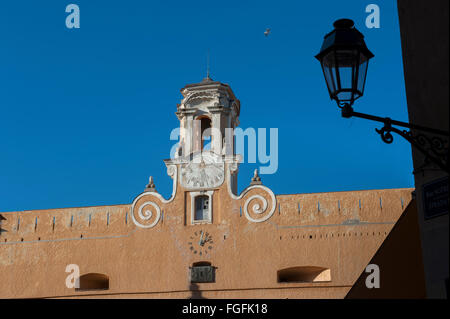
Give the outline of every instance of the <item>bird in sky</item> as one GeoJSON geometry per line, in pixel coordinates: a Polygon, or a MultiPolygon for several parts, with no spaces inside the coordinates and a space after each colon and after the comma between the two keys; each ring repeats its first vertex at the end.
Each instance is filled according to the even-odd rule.
{"type": "Polygon", "coordinates": [[[265,36],[267,37],[268,36],[270,32],[270,28],[267,28],[265,32],[264,33],[265,36]]]}

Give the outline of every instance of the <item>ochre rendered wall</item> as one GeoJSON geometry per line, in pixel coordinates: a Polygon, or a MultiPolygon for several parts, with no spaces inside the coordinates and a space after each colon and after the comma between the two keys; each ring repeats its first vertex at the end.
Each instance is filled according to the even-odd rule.
{"type": "Polygon", "coordinates": [[[224,183],[213,194],[213,224],[190,225],[190,199],[185,190],[179,185],[174,200],[168,204],[151,197],[162,208],[162,219],[151,229],[136,227],[130,216],[130,205],[74,208],[0,213],[4,217],[0,239],[0,298],[44,297],[49,298],[69,297],[124,298],[344,298],[391,230],[410,201],[412,189],[377,190],[308,194],[278,195],[275,213],[266,222],[252,223],[244,215],[243,208],[245,197],[259,194],[266,197],[260,189],[253,189],[240,200],[232,199],[224,183]],[[101,291],[78,291],[66,287],[65,282],[68,275],[65,271],[67,264],[79,264],[81,274],[100,273],[109,276],[109,289],[101,291]],[[331,269],[331,281],[308,283],[277,283],[277,270],[297,266],[318,266],[331,269]],[[211,283],[190,284],[188,268],[198,261],[207,261],[216,267],[216,281],[211,283]],[[212,248],[200,256],[189,248],[194,232],[209,231],[213,240],[212,248]]]}

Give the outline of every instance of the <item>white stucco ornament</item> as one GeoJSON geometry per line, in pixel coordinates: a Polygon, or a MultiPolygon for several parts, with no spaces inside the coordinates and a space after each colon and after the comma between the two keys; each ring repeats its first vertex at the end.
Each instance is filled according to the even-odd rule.
{"type": "Polygon", "coordinates": [[[141,228],[152,228],[157,225],[161,217],[161,208],[158,203],[166,204],[172,202],[176,196],[177,188],[177,166],[169,163],[167,165],[167,173],[173,180],[173,189],[171,197],[169,199],[165,199],[156,191],[152,176],[150,177],[149,182],[144,192],[139,195],[133,200],[130,211],[131,217],[135,225],[141,228]],[[138,201],[145,196],[145,200],[142,204],[138,201]]]}
{"type": "Polygon", "coordinates": [[[159,222],[161,215],[161,210],[157,203],[150,200],[145,201],[147,202],[142,203],[139,207],[137,211],[137,216],[135,216],[135,201],[132,206],[131,216],[133,221],[138,227],[145,228],[151,228],[155,226],[159,222]]]}
{"type": "Polygon", "coordinates": [[[238,167],[237,162],[232,162],[228,164],[227,175],[227,186],[229,194],[234,200],[238,200],[245,199],[243,208],[245,217],[251,222],[256,223],[260,223],[266,221],[272,217],[275,211],[277,202],[275,195],[271,189],[263,185],[256,169],[250,186],[243,190],[241,194],[237,195],[232,191],[231,186],[232,183],[231,176],[236,173],[238,167]],[[261,194],[250,194],[254,190],[258,190],[261,194]]]}

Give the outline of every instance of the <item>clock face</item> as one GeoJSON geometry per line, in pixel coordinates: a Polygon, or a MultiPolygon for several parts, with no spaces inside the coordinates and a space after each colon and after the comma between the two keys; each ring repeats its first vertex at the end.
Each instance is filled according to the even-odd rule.
{"type": "Polygon", "coordinates": [[[194,189],[197,188],[212,188],[220,186],[224,180],[224,164],[220,163],[210,162],[207,158],[203,158],[198,162],[193,162],[187,163],[181,166],[180,175],[180,181],[183,187],[194,189]]]}
{"type": "Polygon", "coordinates": [[[198,230],[200,231],[196,231],[189,237],[188,246],[192,254],[200,256],[208,256],[211,252],[212,251],[214,242],[213,241],[212,235],[207,232],[203,230],[198,230]]]}

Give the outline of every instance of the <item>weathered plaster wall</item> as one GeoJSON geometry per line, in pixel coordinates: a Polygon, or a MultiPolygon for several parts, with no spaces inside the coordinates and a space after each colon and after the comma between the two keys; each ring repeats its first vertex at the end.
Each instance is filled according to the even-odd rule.
{"type": "Polygon", "coordinates": [[[1,213],[4,219],[1,227],[5,230],[0,237],[0,298],[35,297],[101,296],[123,298],[186,298],[190,296],[212,298],[343,298],[386,237],[411,199],[411,189],[379,190],[310,194],[278,195],[276,210],[271,218],[261,223],[252,223],[246,219],[242,206],[247,198],[256,194],[268,197],[261,189],[253,189],[240,200],[232,200],[224,184],[215,191],[213,201],[213,224],[189,225],[188,197],[184,188],[178,187],[176,199],[166,204],[151,197],[161,207],[163,218],[152,228],[146,229],[135,226],[130,216],[130,205],[107,206],[1,213]],[[110,277],[110,288],[106,291],[75,291],[65,286],[67,264],[78,264],[82,274],[94,272],[105,274],[110,277]],[[312,283],[277,283],[277,270],[296,266],[319,266],[331,269],[331,281],[312,283]],[[198,261],[210,261],[216,268],[216,282],[191,285],[189,281],[189,266],[198,261]],[[195,231],[208,231],[213,237],[212,249],[200,256],[191,251],[188,244],[195,231]]]}

